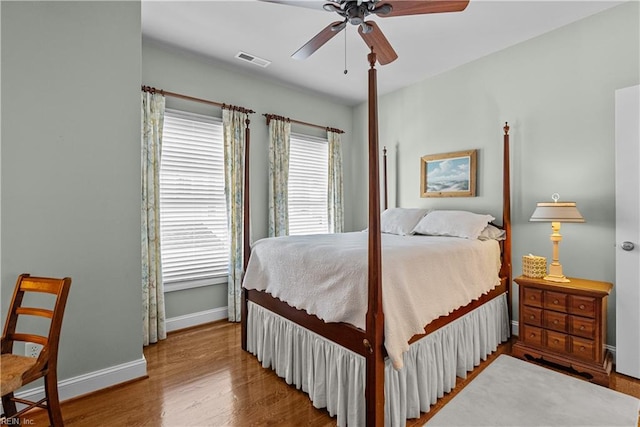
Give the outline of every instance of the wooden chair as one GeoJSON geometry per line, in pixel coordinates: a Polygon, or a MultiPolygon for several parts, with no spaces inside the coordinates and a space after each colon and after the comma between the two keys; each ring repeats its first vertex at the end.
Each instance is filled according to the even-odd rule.
{"type": "MultiPolygon", "coordinates": [[[[38,277],[32,277],[28,274],[22,274],[18,278],[9,309],[1,341],[1,360],[0,358],[2,404],[5,418],[0,418],[0,425],[16,424],[18,419],[26,412],[37,407],[46,409],[52,426],[64,426],[59,401],[57,385],[57,366],[58,346],[64,311],[71,283],[70,277],[61,279],[38,277]],[[37,402],[14,397],[14,391],[39,378],[44,378],[45,397],[37,402]],[[28,320],[24,316],[50,319],[48,336],[43,336],[36,333],[17,332],[18,319],[28,320]],[[13,354],[13,347],[15,341],[41,344],[43,348],[37,358],[13,354]],[[26,294],[44,294],[56,296],[53,304],[43,296],[29,295],[26,300],[31,305],[30,298],[42,302],[41,307],[23,306],[23,300],[26,294]],[[28,406],[17,412],[16,403],[28,406]]],[[[26,326],[20,321],[20,330],[26,326]]],[[[37,322],[30,319],[32,325],[37,322]]]]}

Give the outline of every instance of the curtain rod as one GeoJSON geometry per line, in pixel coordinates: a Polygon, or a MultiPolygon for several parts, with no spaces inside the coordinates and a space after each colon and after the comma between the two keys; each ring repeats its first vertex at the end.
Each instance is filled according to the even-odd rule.
{"type": "Polygon", "coordinates": [[[255,111],[241,107],[217,102],[194,97],[190,96],[167,91],[161,89],[157,89],[153,87],[142,85],[142,92],[156,93],[160,93],[162,95],[186,100],[196,102],[203,103],[220,107],[224,109],[228,109],[238,111],[249,114],[255,113],[255,111]]]}
{"type": "Polygon", "coordinates": [[[270,121],[273,119],[281,120],[299,124],[311,127],[313,127],[330,131],[337,133],[344,134],[345,132],[340,129],[323,126],[310,123],[296,120],[281,116],[272,114],[263,114],[266,118],[267,125],[269,125],[270,121]]]}

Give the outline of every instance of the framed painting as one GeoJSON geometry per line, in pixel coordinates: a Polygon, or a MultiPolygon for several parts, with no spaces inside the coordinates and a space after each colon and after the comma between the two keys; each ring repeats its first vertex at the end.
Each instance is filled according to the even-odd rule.
{"type": "Polygon", "coordinates": [[[474,197],[476,193],[476,150],[464,151],[423,156],[420,163],[421,197],[474,197]]]}

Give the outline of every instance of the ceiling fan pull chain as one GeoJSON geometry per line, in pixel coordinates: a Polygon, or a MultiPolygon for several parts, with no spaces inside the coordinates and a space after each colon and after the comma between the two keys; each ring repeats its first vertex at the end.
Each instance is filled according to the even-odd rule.
{"type": "Polygon", "coordinates": [[[347,67],[347,32],[349,31],[345,31],[344,34],[345,34],[344,39],[344,72],[345,76],[348,72],[347,67]]]}

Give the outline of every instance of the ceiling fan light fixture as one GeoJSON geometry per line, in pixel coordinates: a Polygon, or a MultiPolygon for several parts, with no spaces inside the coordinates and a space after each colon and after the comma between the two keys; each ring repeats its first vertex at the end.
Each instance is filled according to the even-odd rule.
{"type": "Polygon", "coordinates": [[[372,11],[372,13],[379,15],[386,15],[392,12],[393,8],[392,5],[388,4],[383,4],[372,11]]]}
{"type": "Polygon", "coordinates": [[[339,7],[332,3],[326,3],[322,6],[325,11],[332,12],[339,12],[343,11],[339,7]]]}
{"type": "Polygon", "coordinates": [[[359,25],[361,26],[362,33],[367,34],[373,31],[373,26],[367,23],[367,22],[363,22],[359,25]]]}
{"type": "Polygon", "coordinates": [[[366,5],[353,5],[347,6],[346,13],[346,17],[351,24],[355,26],[360,25],[364,22],[364,18],[369,14],[366,5]]]}
{"type": "Polygon", "coordinates": [[[332,26],[331,29],[332,31],[337,32],[338,32],[344,29],[346,26],[347,21],[346,20],[342,22],[332,26]]]}

